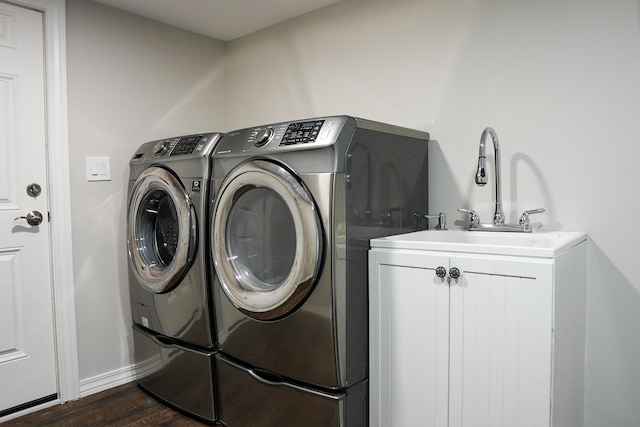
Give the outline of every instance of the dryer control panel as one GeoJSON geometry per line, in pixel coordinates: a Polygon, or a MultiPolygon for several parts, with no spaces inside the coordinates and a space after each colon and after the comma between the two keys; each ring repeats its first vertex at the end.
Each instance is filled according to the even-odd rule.
{"type": "Polygon", "coordinates": [[[320,132],[325,120],[313,120],[315,121],[298,122],[289,124],[279,145],[290,145],[302,143],[308,143],[315,142],[319,136],[320,132]]]}
{"type": "Polygon", "coordinates": [[[271,153],[275,151],[299,150],[317,148],[329,146],[335,143],[348,118],[347,116],[333,116],[290,122],[285,122],[244,129],[228,133],[221,140],[216,149],[214,155],[243,155],[253,153],[271,153]]]}
{"type": "MultiPolygon", "coordinates": [[[[248,141],[257,147],[263,146],[275,139],[279,142],[278,145],[281,146],[312,143],[318,139],[320,132],[325,120],[317,120],[288,123],[256,128],[250,134],[248,141]]],[[[328,135],[328,131],[324,132],[328,135]]]]}

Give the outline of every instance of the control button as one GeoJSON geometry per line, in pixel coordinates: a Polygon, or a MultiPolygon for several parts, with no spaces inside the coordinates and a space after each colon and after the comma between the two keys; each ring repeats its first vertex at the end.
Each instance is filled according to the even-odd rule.
{"type": "Polygon", "coordinates": [[[274,132],[272,128],[259,128],[255,130],[254,145],[260,147],[268,143],[272,139],[274,132]]]}

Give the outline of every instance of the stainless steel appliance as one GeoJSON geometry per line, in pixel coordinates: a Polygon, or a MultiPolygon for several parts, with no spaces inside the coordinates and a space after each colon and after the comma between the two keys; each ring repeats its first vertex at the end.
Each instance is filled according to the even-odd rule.
{"type": "Polygon", "coordinates": [[[308,426],[366,426],[368,377],[367,254],[370,238],[416,230],[416,213],[427,213],[427,133],[347,116],[332,116],[260,126],[227,133],[214,150],[212,184],[216,194],[210,229],[212,257],[216,272],[213,285],[220,350],[219,358],[220,420],[230,427],[250,425],[250,419],[259,419],[261,426],[303,425],[308,426]]]}
{"type": "Polygon", "coordinates": [[[130,160],[130,174],[127,216],[127,236],[130,294],[138,381],[140,387],[167,404],[205,421],[217,421],[216,349],[213,307],[210,292],[210,271],[207,266],[208,244],[209,181],[211,172],[211,153],[223,134],[207,133],[164,139],[143,144],[130,160]]]}

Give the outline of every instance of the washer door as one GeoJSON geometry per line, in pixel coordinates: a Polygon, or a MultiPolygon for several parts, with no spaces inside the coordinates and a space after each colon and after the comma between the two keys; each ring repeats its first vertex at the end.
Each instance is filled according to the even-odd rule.
{"type": "Polygon", "coordinates": [[[237,166],[224,180],[219,191],[211,231],[212,253],[217,274],[223,290],[233,305],[250,317],[262,320],[271,320],[283,317],[296,308],[313,289],[322,258],[322,231],[315,203],[305,186],[286,168],[270,161],[256,159],[237,166]]]}
{"type": "Polygon", "coordinates": [[[154,293],[164,293],[174,288],[186,274],[192,263],[196,250],[197,223],[194,209],[189,197],[177,178],[169,171],[160,167],[149,167],[138,177],[131,190],[128,208],[128,223],[127,240],[129,259],[132,271],[141,286],[154,293]]]}

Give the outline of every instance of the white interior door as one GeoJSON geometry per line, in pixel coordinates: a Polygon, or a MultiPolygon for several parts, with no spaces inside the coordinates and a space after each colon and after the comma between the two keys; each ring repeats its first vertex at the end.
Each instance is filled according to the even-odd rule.
{"type": "Polygon", "coordinates": [[[57,382],[54,343],[47,186],[47,161],[46,157],[43,22],[42,13],[0,2],[0,385],[0,413],[16,406],[40,399],[55,398],[57,391],[57,382]],[[35,225],[38,220],[31,218],[31,225],[26,218],[29,212],[42,214],[42,223],[35,225]],[[31,184],[37,184],[41,190],[39,195],[27,191],[31,184]]]}

